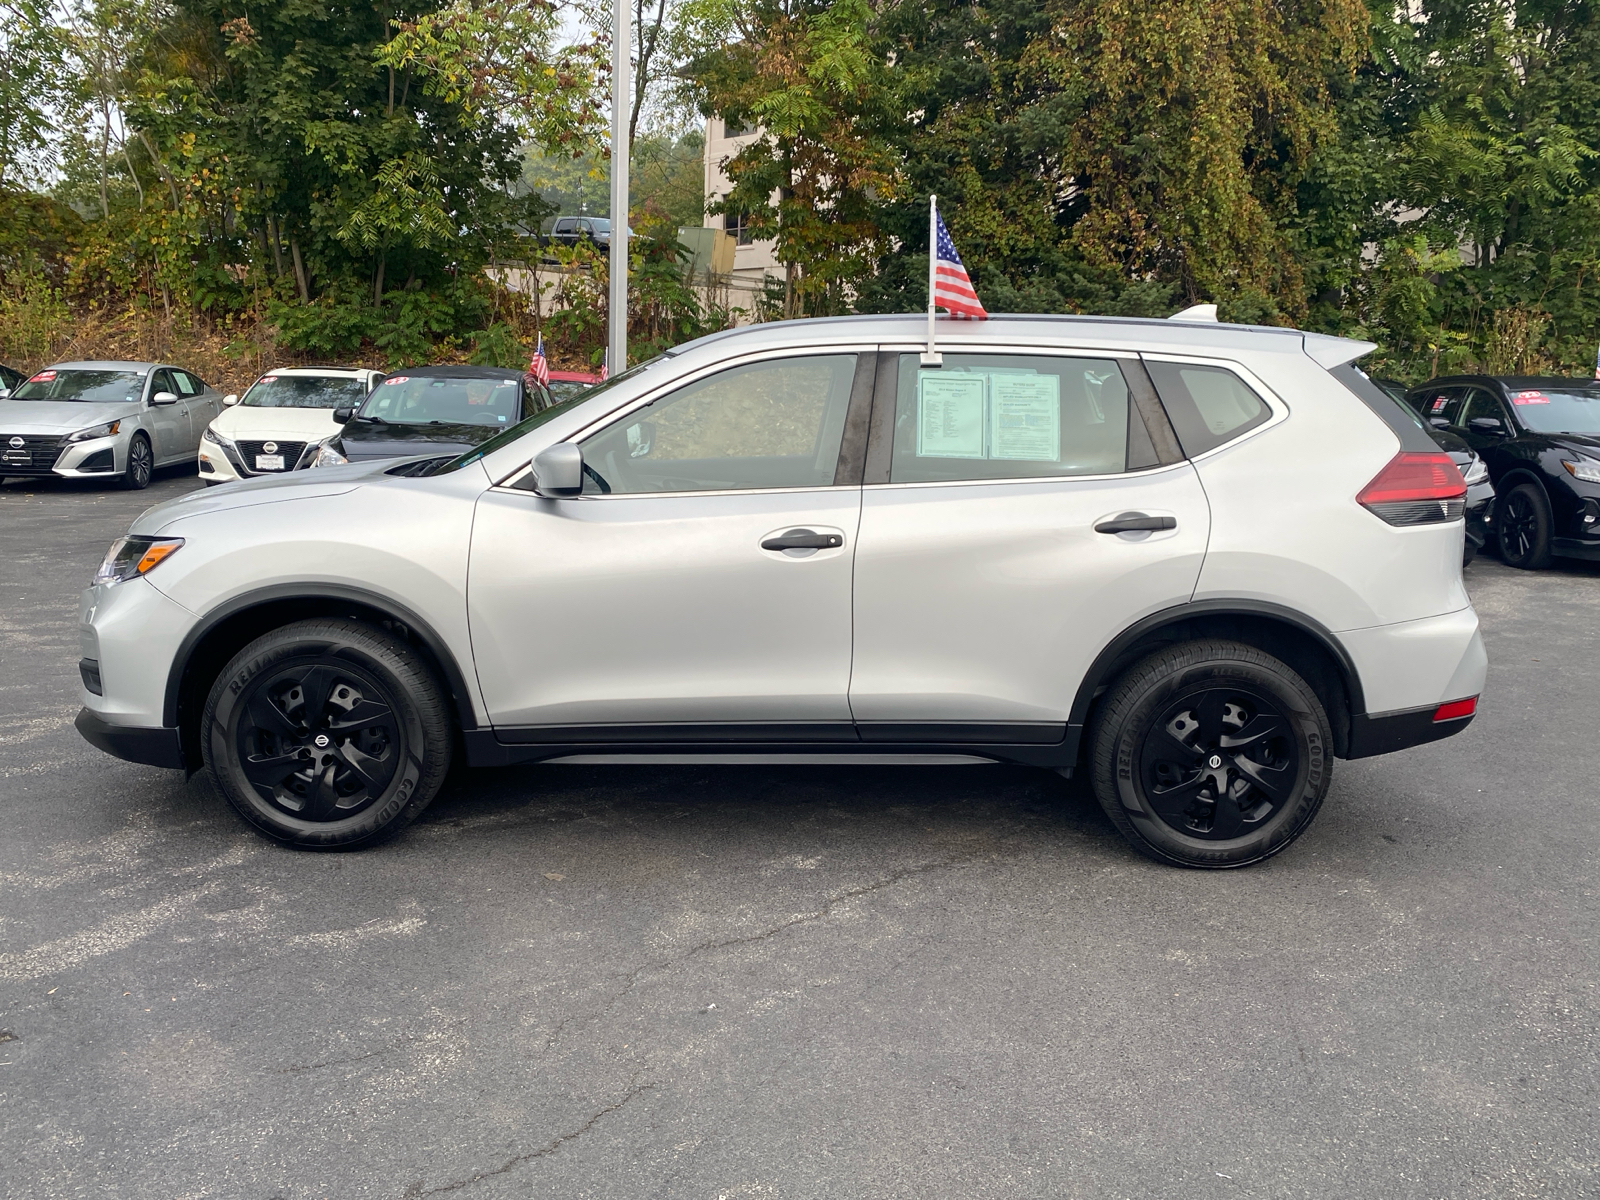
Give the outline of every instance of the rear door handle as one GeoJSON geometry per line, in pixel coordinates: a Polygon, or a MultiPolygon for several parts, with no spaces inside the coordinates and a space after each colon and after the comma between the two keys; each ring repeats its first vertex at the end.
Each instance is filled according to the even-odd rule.
{"type": "Polygon", "coordinates": [[[795,549],[812,549],[835,548],[843,546],[843,537],[838,534],[821,534],[808,529],[793,529],[781,535],[768,538],[761,543],[762,550],[779,551],[795,549]]]}
{"type": "Polygon", "coordinates": [[[1130,532],[1162,531],[1175,529],[1178,525],[1174,516],[1150,516],[1135,512],[1128,512],[1094,525],[1096,533],[1115,534],[1130,532]]]}

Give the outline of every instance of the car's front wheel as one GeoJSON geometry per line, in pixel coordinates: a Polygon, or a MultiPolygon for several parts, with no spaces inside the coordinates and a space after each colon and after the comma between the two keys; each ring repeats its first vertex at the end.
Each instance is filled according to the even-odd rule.
{"type": "Polygon", "coordinates": [[[1130,668],[1103,698],[1091,731],[1092,776],[1097,798],[1115,825],[1138,850],[1164,863],[1207,868],[1237,867],[1260,861],[1285,848],[1305,830],[1320,806],[1331,781],[1332,751],[1328,718],[1316,694],[1296,672],[1266,652],[1237,642],[1206,640],[1180,644],[1156,652],[1130,668]]]}
{"type": "Polygon", "coordinates": [[[1552,517],[1548,500],[1541,488],[1531,483],[1522,483],[1511,489],[1499,504],[1497,514],[1499,548],[1503,559],[1510,566],[1527,570],[1542,569],[1550,566],[1553,559],[1551,548],[1552,517]]]}
{"type": "Polygon", "coordinates": [[[130,441],[124,471],[120,477],[121,486],[129,490],[142,490],[148,486],[152,478],[154,467],[154,459],[152,449],[148,440],[143,433],[136,433],[130,441]]]}
{"type": "Polygon", "coordinates": [[[410,647],[379,629],[354,621],[321,619],[296,622],[257,638],[237,654],[213,684],[202,719],[203,754],[219,789],[243,818],[269,837],[300,847],[352,849],[389,839],[415,819],[437,793],[450,764],[452,733],[445,696],[434,675],[410,647]]]}

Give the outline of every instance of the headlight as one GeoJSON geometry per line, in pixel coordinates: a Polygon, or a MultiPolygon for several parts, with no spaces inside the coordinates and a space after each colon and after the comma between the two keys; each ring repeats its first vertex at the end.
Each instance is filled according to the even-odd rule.
{"type": "Polygon", "coordinates": [[[207,426],[202,435],[203,440],[224,448],[233,448],[232,440],[217,432],[211,426],[207,426]]]}
{"type": "Polygon", "coordinates": [[[66,440],[70,442],[77,442],[111,436],[118,433],[120,426],[120,420],[108,422],[72,433],[66,440]]]}
{"type": "Polygon", "coordinates": [[[1486,464],[1481,457],[1474,455],[1464,473],[1464,482],[1470,487],[1480,484],[1488,479],[1489,473],[1486,464]]]}
{"type": "Polygon", "coordinates": [[[94,585],[121,583],[147,573],[184,545],[183,538],[159,538],[126,536],[113,543],[93,580],[94,585]]]}
{"type": "Polygon", "coordinates": [[[1600,462],[1588,459],[1581,459],[1575,462],[1563,460],[1562,464],[1567,471],[1578,480],[1600,484],[1600,462]]]}
{"type": "Polygon", "coordinates": [[[311,465],[314,468],[335,466],[348,463],[349,459],[333,446],[333,439],[328,439],[320,444],[318,451],[311,465]]]}

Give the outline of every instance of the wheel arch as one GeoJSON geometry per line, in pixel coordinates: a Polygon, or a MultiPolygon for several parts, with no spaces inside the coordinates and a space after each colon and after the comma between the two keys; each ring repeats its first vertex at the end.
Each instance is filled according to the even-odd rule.
{"type": "Polygon", "coordinates": [[[1249,644],[1275,656],[1299,673],[1317,694],[1328,716],[1336,755],[1344,758],[1350,748],[1353,719],[1366,711],[1358,670],[1351,658],[1331,631],[1312,618],[1287,607],[1262,601],[1211,599],[1165,609],[1132,624],[1108,644],[1094,660],[1079,687],[1069,719],[1071,727],[1087,728],[1097,700],[1128,667],[1164,646],[1202,638],[1222,638],[1249,644]]]}
{"type": "Polygon", "coordinates": [[[320,617],[351,619],[382,627],[397,635],[420,654],[447,689],[457,729],[467,731],[479,728],[467,680],[450,648],[430,625],[407,607],[386,596],[359,587],[320,585],[284,585],[251,592],[233,599],[207,613],[185,637],[170,668],[164,696],[163,725],[178,728],[181,752],[189,769],[201,766],[199,724],[211,685],[224,666],[246,644],[270,630],[298,620],[320,617]]]}

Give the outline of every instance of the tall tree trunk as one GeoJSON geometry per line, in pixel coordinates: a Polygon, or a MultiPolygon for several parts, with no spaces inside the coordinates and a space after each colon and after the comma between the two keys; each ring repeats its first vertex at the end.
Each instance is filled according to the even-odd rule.
{"type": "Polygon", "coordinates": [[[381,306],[383,297],[383,287],[386,268],[386,254],[380,253],[374,275],[373,290],[373,303],[375,307],[381,306]]]}
{"type": "Polygon", "coordinates": [[[282,249],[278,225],[274,217],[267,216],[267,228],[275,270],[275,277],[281,279],[284,273],[282,254],[282,249]]]}
{"type": "Polygon", "coordinates": [[[291,235],[290,242],[291,257],[296,281],[301,301],[308,304],[310,300],[309,280],[303,262],[297,240],[291,235]]]}

